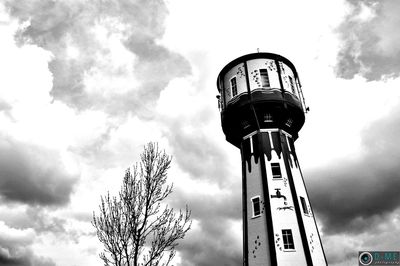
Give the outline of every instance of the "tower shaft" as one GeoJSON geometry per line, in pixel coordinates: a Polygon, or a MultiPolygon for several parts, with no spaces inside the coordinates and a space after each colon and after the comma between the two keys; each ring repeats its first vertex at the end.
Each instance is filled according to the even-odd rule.
{"type": "Polygon", "coordinates": [[[291,135],[280,129],[261,129],[244,137],[241,146],[243,185],[243,235],[244,265],[254,266],[277,265],[281,266],[288,265],[308,266],[315,265],[327,265],[316,224],[295,151],[294,143],[291,135]]]}

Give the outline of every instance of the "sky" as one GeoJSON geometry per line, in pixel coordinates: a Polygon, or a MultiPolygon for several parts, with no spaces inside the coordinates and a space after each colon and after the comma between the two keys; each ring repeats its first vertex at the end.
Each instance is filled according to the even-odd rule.
{"type": "Polygon", "coordinates": [[[175,264],[185,266],[242,265],[241,213],[241,166],[239,150],[226,142],[221,128],[216,96],[216,78],[224,65],[242,55],[259,51],[277,53],[289,59],[296,67],[303,85],[303,92],[310,112],[295,144],[328,261],[333,266],[355,265],[359,250],[400,250],[400,147],[398,139],[400,124],[400,2],[395,0],[284,1],[256,0],[201,0],[1,0],[0,8],[0,265],[55,266],[102,265],[98,255],[102,249],[91,223],[93,211],[97,211],[101,195],[117,193],[126,169],[135,163],[147,142],[155,141],[173,157],[168,180],[174,183],[174,191],[166,202],[174,209],[184,208],[186,203],[192,211],[193,227],[179,244],[175,264]]]}

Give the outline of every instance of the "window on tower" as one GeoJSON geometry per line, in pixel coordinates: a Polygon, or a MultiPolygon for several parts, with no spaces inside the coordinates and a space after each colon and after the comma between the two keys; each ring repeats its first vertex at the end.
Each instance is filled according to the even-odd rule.
{"type": "Polygon", "coordinates": [[[231,88],[232,96],[233,97],[237,95],[237,86],[236,77],[234,77],[230,79],[231,88]]]}
{"type": "Polygon", "coordinates": [[[256,197],[255,197],[251,199],[252,203],[253,211],[253,218],[257,217],[261,215],[261,206],[260,197],[258,196],[256,197]]]}
{"type": "Polygon", "coordinates": [[[273,178],[282,178],[281,172],[280,165],[279,163],[271,163],[271,167],[273,178]]]}
{"type": "Polygon", "coordinates": [[[293,119],[291,118],[290,118],[286,121],[285,125],[289,127],[291,127],[293,123],[293,119]]]}
{"type": "Polygon", "coordinates": [[[295,88],[293,80],[294,79],[290,76],[288,76],[289,80],[290,87],[293,94],[295,94],[295,88]]]}
{"type": "Polygon", "coordinates": [[[295,248],[293,239],[292,230],[290,229],[283,229],[282,231],[282,235],[284,247],[285,250],[294,250],[295,248]]]}
{"type": "Polygon", "coordinates": [[[264,116],[264,122],[273,122],[273,119],[271,114],[270,113],[266,113],[264,116]]]}
{"type": "Polygon", "coordinates": [[[260,69],[259,72],[260,72],[261,86],[264,87],[270,87],[270,83],[268,74],[268,70],[266,69],[260,69]]]}
{"type": "Polygon", "coordinates": [[[249,127],[250,127],[250,125],[249,121],[245,120],[244,120],[240,122],[243,129],[245,129],[249,127]]]}
{"type": "Polygon", "coordinates": [[[306,203],[305,198],[301,197],[300,198],[300,199],[303,211],[305,215],[309,215],[309,213],[306,203]]]}

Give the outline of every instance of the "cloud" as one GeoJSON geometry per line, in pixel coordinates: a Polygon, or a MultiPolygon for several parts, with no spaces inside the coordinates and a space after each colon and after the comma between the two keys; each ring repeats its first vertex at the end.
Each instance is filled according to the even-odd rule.
{"type": "Polygon", "coordinates": [[[59,154],[53,151],[33,145],[16,141],[3,136],[3,140],[0,143],[0,195],[2,199],[11,202],[18,202],[33,205],[56,206],[65,204],[69,202],[69,198],[73,190],[74,185],[77,181],[77,177],[72,175],[67,172],[59,154]]]}
{"type": "Polygon", "coordinates": [[[397,144],[400,130],[400,125],[392,122],[400,120],[400,104],[387,116],[370,124],[363,132],[361,136],[362,142],[362,150],[358,158],[338,161],[323,169],[315,169],[306,174],[309,178],[307,182],[311,200],[319,218],[323,220],[323,232],[333,234],[340,232],[351,233],[359,233],[370,229],[384,222],[391,213],[400,206],[400,195],[398,191],[400,184],[400,149],[397,144]]]}
{"type": "Polygon", "coordinates": [[[142,151],[145,144],[152,141],[158,141],[164,149],[166,140],[162,138],[159,125],[151,121],[140,120],[137,116],[128,116],[123,121],[119,121],[119,123],[111,126],[102,134],[95,138],[89,138],[72,149],[76,153],[81,155],[83,160],[87,161],[90,165],[96,165],[97,169],[108,169],[118,167],[127,168],[134,162],[139,160],[139,156],[142,151]]]}
{"type": "Polygon", "coordinates": [[[19,254],[14,257],[13,255],[9,255],[8,253],[4,254],[0,254],[0,264],[4,266],[56,266],[56,265],[51,259],[43,257],[38,257],[34,255],[32,251],[28,249],[29,250],[22,250],[22,253],[19,249],[19,254]]]}
{"type": "MultiPolygon", "coordinates": [[[[174,150],[175,161],[183,170],[188,172],[194,178],[201,180],[210,181],[217,183],[221,185],[231,182],[231,170],[229,167],[229,163],[228,158],[223,151],[217,148],[218,143],[214,142],[207,133],[199,129],[197,131],[195,125],[193,129],[197,133],[191,134],[185,133],[185,127],[189,126],[184,121],[177,122],[170,123],[171,129],[167,134],[170,143],[174,150]],[[200,163],[193,163],[195,162],[202,162],[200,163]]],[[[239,158],[240,154],[238,149],[237,155],[239,158]]]]}
{"type": "Polygon", "coordinates": [[[329,265],[349,265],[348,262],[352,260],[352,262],[357,260],[358,251],[360,251],[363,249],[361,248],[362,240],[358,234],[359,239],[349,236],[341,234],[327,236],[322,238],[323,245],[329,265]]]}
{"type": "Polygon", "coordinates": [[[167,10],[164,2],[159,0],[143,0],[131,1],[127,0],[89,1],[68,1],[36,0],[34,1],[6,1],[6,7],[10,14],[22,23],[16,38],[20,45],[33,44],[48,50],[53,54],[53,58],[49,64],[49,68],[53,75],[53,87],[50,93],[56,100],[60,100],[78,109],[99,108],[113,114],[131,111],[143,115],[150,115],[152,105],[158,97],[160,92],[173,77],[187,75],[190,71],[190,65],[182,56],[167,49],[156,42],[164,34],[164,21],[167,14],[167,10]]]}
{"type": "Polygon", "coordinates": [[[234,226],[242,224],[239,222],[233,223],[232,221],[226,220],[221,220],[217,223],[207,223],[205,218],[200,224],[189,231],[188,236],[182,241],[182,245],[178,245],[178,250],[182,260],[181,265],[196,266],[202,266],[223,265],[225,266],[242,265],[242,248],[240,239],[237,239],[237,235],[240,235],[241,230],[241,226],[234,226]]]}
{"type": "MultiPolygon", "coordinates": [[[[156,106],[157,114],[156,120],[161,126],[163,134],[168,140],[174,155],[174,163],[178,164],[182,170],[190,174],[190,177],[195,179],[214,182],[220,185],[226,185],[231,182],[232,177],[240,176],[240,162],[237,168],[232,169],[227,150],[230,148],[224,139],[220,126],[218,109],[215,103],[215,96],[214,90],[207,90],[203,88],[208,84],[203,84],[201,80],[182,78],[172,80],[169,84],[162,92],[156,106]],[[210,99],[210,92],[213,97],[210,99]]],[[[240,152],[237,148],[232,148],[236,153],[238,160],[240,157],[240,152]]]]}
{"type": "Polygon", "coordinates": [[[192,230],[190,240],[185,240],[181,248],[177,247],[183,260],[180,265],[197,266],[210,266],[214,265],[231,266],[237,266],[242,265],[242,255],[241,246],[236,243],[240,243],[231,235],[241,233],[239,232],[233,232],[231,227],[228,231],[226,223],[220,226],[221,231],[218,232],[218,238],[214,235],[210,235],[202,231],[202,229],[192,230]]]}
{"type": "Polygon", "coordinates": [[[208,69],[204,68],[190,78],[179,78],[172,80],[162,92],[156,106],[157,114],[156,120],[168,142],[173,155],[172,167],[170,175],[175,185],[174,193],[170,197],[169,202],[175,208],[183,208],[182,203],[187,204],[192,213],[194,225],[185,238],[178,246],[179,256],[182,260],[180,265],[197,266],[226,265],[242,265],[241,193],[240,162],[240,151],[225,141],[220,125],[220,119],[215,99],[216,88],[210,90],[209,84],[204,82],[203,78],[209,74],[208,69]],[[235,151],[236,161],[231,159],[228,154],[235,151]]]}
{"type": "Polygon", "coordinates": [[[35,237],[35,232],[31,229],[17,229],[7,226],[4,222],[0,221],[0,264],[6,266],[55,266],[56,264],[50,259],[35,255],[32,250],[30,246],[34,241],[35,237]]]}
{"type": "Polygon", "coordinates": [[[241,189],[240,180],[231,187],[225,187],[224,190],[219,190],[214,187],[206,188],[198,185],[195,193],[184,190],[179,190],[175,189],[174,193],[170,196],[170,202],[174,208],[181,208],[183,202],[187,204],[192,213],[191,217],[194,222],[192,228],[187,234],[184,240],[181,241],[177,249],[182,259],[181,265],[205,266],[218,265],[241,265],[242,261],[242,241],[241,236],[242,228],[241,217],[242,213],[241,204],[241,189]]]}
{"type": "Polygon", "coordinates": [[[341,40],[340,49],[337,57],[336,74],[340,77],[350,79],[356,75],[360,75],[364,77],[369,81],[374,80],[378,80],[400,76],[400,34],[398,30],[400,26],[400,19],[398,15],[400,8],[400,2],[393,0],[384,0],[380,1],[366,0],[359,1],[353,0],[347,0],[350,11],[338,29],[339,36],[341,40]]]}
{"type": "Polygon", "coordinates": [[[322,240],[329,265],[336,266],[341,266],[352,265],[357,259],[359,251],[374,250],[396,250],[399,245],[399,240],[397,236],[400,234],[399,217],[400,219],[400,207],[384,218],[380,223],[373,226],[369,229],[358,233],[354,232],[352,234],[340,233],[329,235],[323,235],[322,240]]]}
{"type": "Polygon", "coordinates": [[[2,218],[2,220],[6,225],[11,226],[16,229],[33,229],[37,234],[48,233],[56,234],[60,237],[60,233],[67,233],[65,228],[66,224],[65,217],[61,217],[56,215],[51,209],[49,210],[45,207],[39,206],[19,205],[13,204],[3,204],[0,208],[0,215],[2,218]]]}

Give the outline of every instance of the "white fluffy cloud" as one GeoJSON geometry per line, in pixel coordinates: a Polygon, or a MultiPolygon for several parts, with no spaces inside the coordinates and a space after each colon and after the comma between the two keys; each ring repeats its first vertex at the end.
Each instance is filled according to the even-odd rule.
{"type": "Polygon", "coordinates": [[[340,51],[338,55],[338,62],[336,67],[336,71],[339,77],[348,78],[352,78],[356,75],[360,75],[371,81],[391,78],[399,76],[400,68],[399,62],[400,48],[400,35],[397,30],[400,24],[400,20],[397,14],[400,8],[399,2],[391,0],[379,1],[374,1],[368,0],[358,1],[348,0],[349,11],[338,32],[342,41],[340,51]]]}

